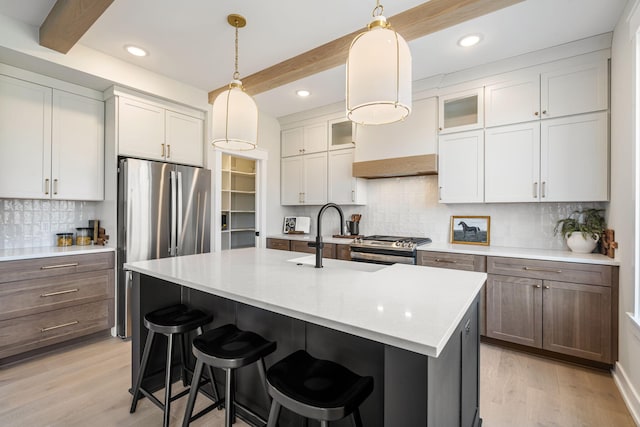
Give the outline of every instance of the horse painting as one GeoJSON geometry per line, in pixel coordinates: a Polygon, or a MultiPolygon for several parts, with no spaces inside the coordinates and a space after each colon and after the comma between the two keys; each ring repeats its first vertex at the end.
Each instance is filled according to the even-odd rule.
{"type": "Polygon", "coordinates": [[[466,237],[468,233],[473,233],[474,236],[477,236],[480,231],[481,231],[479,227],[475,226],[471,226],[467,225],[464,221],[460,221],[457,226],[462,226],[463,230],[463,236],[466,237]]]}

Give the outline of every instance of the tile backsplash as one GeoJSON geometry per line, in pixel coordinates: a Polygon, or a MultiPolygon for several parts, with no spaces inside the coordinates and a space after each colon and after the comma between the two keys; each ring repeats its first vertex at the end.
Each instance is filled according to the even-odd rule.
{"type": "MultiPolygon", "coordinates": [[[[419,236],[428,236],[435,242],[449,242],[450,216],[478,215],[491,217],[490,236],[490,245],[495,246],[548,249],[566,249],[564,241],[560,236],[554,236],[553,229],[557,220],[567,216],[576,209],[595,207],[606,208],[608,203],[542,203],[444,204],[438,203],[438,183],[437,176],[420,176],[416,177],[391,178],[370,180],[367,183],[367,204],[363,206],[342,206],[346,220],[355,212],[363,215],[360,225],[360,232],[365,235],[376,234],[419,236]]],[[[310,216],[312,227],[311,233],[315,235],[317,216],[319,206],[291,208],[289,215],[310,216]]],[[[325,213],[322,226],[323,234],[329,235],[337,232],[338,216],[335,210],[331,209],[325,213]]]]}
{"type": "Polygon", "coordinates": [[[56,246],[56,233],[65,232],[76,232],[75,227],[84,227],[88,225],[87,220],[96,218],[96,202],[53,200],[0,199],[0,249],[56,246]]]}

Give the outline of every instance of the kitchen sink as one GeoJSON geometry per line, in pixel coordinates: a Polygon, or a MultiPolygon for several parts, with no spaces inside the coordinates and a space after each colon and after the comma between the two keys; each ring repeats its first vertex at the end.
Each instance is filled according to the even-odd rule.
{"type": "MultiPolygon", "coordinates": [[[[372,272],[376,272],[388,266],[386,265],[375,264],[329,259],[324,258],[323,261],[324,268],[337,269],[343,269],[355,271],[372,272]]],[[[287,260],[287,262],[295,263],[301,266],[315,268],[315,255],[310,255],[306,256],[298,257],[287,260]]]]}

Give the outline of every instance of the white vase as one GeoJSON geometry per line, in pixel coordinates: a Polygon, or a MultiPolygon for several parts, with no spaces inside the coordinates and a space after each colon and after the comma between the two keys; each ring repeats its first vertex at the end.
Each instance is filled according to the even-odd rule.
{"type": "Polygon", "coordinates": [[[585,239],[581,232],[573,232],[571,235],[566,237],[567,244],[572,251],[578,253],[591,253],[596,247],[599,236],[595,239],[588,235],[585,239]]]}

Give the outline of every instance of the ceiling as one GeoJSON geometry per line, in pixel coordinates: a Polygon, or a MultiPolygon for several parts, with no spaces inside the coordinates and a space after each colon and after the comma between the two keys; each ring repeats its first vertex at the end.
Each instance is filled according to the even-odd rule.
{"type": "MultiPolygon", "coordinates": [[[[83,45],[206,91],[216,89],[230,82],[234,68],[234,29],[227,24],[226,18],[229,13],[238,13],[246,17],[247,25],[239,34],[239,69],[241,77],[247,76],[363,27],[369,22],[375,2],[371,0],[326,0],[315,3],[297,0],[240,0],[232,1],[192,0],[186,1],[164,0],[116,0],[79,41],[83,45]],[[140,45],[151,53],[142,59],[131,56],[123,48],[128,44],[140,45]]],[[[409,42],[413,61],[413,79],[417,80],[458,70],[612,31],[628,0],[527,0],[521,3],[409,42]],[[482,43],[472,48],[460,48],[456,43],[463,36],[470,33],[482,33],[482,43]]],[[[260,110],[275,117],[279,117],[344,100],[345,67],[341,66],[254,96],[260,110]],[[297,97],[295,91],[301,88],[309,89],[313,95],[304,99],[297,97]]],[[[0,13],[39,28],[56,0],[0,0],[0,13]]],[[[424,2],[424,0],[381,1],[385,16],[390,17],[424,2]]]]}

